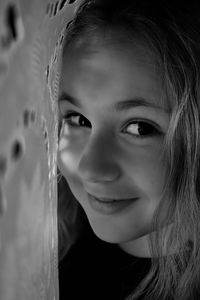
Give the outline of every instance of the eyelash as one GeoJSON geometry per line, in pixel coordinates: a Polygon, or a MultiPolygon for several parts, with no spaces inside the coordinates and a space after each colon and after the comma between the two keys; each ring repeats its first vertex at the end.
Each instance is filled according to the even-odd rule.
{"type": "MultiPolygon", "coordinates": [[[[149,138],[155,136],[161,135],[162,134],[161,130],[158,129],[158,124],[157,126],[154,122],[140,119],[140,120],[129,121],[128,124],[125,125],[125,127],[127,127],[133,124],[146,124],[153,128],[153,133],[149,134],[146,136],[135,135],[130,133],[126,133],[128,134],[135,137],[136,138],[144,139],[145,138],[149,138]]],[[[78,129],[79,128],[83,126],[76,125],[75,126],[71,120],[72,117],[81,117],[88,121],[89,122],[84,116],[78,113],[71,111],[67,113],[61,118],[65,121],[63,122],[66,123],[70,126],[78,129]]]]}

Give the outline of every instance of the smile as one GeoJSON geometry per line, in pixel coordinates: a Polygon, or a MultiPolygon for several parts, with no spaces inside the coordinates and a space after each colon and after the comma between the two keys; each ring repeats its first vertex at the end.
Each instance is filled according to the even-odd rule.
{"type": "Polygon", "coordinates": [[[88,193],[88,197],[89,203],[92,209],[98,212],[105,214],[111,214],[119,212],[123,210],[133,203],[140,198],[117,199],[102,198],[98,198],[88,193]]]}
{"type": "Polygon", "coordinates": [[[122,199],[116,199],[97,197],[93,195],[89,194],[89,195],[93,197],[99,201],[105,203],[107,203],[119,201],[127,201],[128,199],[128,201],[132,200],[136,200],[136,198],[132,198],[122,199]]]}

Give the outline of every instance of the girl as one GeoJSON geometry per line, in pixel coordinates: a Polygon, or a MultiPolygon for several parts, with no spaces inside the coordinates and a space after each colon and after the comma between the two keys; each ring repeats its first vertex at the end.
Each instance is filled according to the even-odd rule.
{"type": "Polygon", "coordinates": [[[59,185],[59,238],[60,260],[60,298],[66,293],[66,299],[171,299],[200,299],[200,202],[199,180],[200,176],[200,98],[200,15],[197,3],[190,1],[189,5],[182,2],[133,0],[128,1],[104,0],[100,1],[83,1],[67,30],[63,50],[60,86],[59,108],[60,112],[58,167],[63,177],[59,185]]]}

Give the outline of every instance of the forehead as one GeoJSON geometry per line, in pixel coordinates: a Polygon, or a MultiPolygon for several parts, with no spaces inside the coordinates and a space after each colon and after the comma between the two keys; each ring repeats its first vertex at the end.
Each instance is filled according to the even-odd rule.
{"type": "Polygon", "coordinates": [[[155,54],[145,42],[134,39],[128,39],[120,36],[122,35],[120,33],[117,37],[115,33],[108,33],[103,36],[100,34],[95,34],[91,36],[85,36],[74,41],[70,46],[65,48],[63,57],[65,59],[72,56],[80,59],[84,59],[88,58],[89,60],[96,55],[100,57],[100,53],[101,54],[105,55],[109,53],[107,52],[120,55],[121,60],[124,61],[123,57],[127,57],[131,60],[135,59],[134,60],[141,64],[149,65],[152,68],[157,68],[158,70],[159,64],[157,61],[157,57],[155,54]]]}
{"type": "Polygon", "coordinates": [[[162,103],[164,97],[163,93],[161,71],[154,54],[147,46],[138,42],[124,43],[120,40],[101,39],[98,37],[89,41],[87,39],[77,42],[64,53],[62,69],[62,81],[63,85],[68,86],[72,84],[80,84],[86,88],[88,86],[93,87],[93,93],[99,91],[100,87],[105,90],[115,86],[115,90],[118,90],[118,95],[120,98],[120,93],[124,94],[124,91],[127,97],[131,97],[132,95],[128,95],[128,92],[132,93],[134,88],[135,93],[143,91],[143,97],[146,91],[146,94],[159,94],[159,98],[162,103]]]}
{"type": "MultiPolygon", "coordinates": [[[[118,33],[116,29],[110,29],[106,28],[105,30],[98,29],[90,34],[88,33],[84,34],[80,37],[71,42],[69,48],[67,45],[64,51],[64,59],[70,58],[75,58],[80,63],[81,60],[87,60],[91,63],[93,58],[97,63],[98,58],[106,58],[110,59],[109,55],[116,57],[117,54],[120,59],[117,63],[121,63],[121,67],[126,60],[133,61],[141,65],[149,66],[149,69],[157,69],[158,72],[161,72],[158,69],[160,64],[157,61],[157,57],[144,40],[135,37],[135,38],[128,36],[128,32],[124,30],[124,33],[121,29],[118,33]]],[[[103,63],[103,60],[100,62],[103,63]]]]}

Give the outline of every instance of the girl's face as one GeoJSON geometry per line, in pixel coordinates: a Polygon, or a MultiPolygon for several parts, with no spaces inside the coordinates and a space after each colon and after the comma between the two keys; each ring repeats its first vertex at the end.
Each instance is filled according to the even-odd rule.
{"type": "Polygon", "coordinates": [[[101,239],[108,242],[117,244],[128,252],[140,256],[148,256],[146,249],[142,255],[141,245],[145,249],[153,214],[160,200],[167,174],[165,164],[161,157],[164,139],[169,124],[170,114],[167,101],[164,97],[161,77],[154,61],[153,56],[148,50],[138,44],[134,46],[110,45],[85,45],[83,43],[64,54],[61,77],[59,103],[60,111],[60,118],[64,120],[60,136],[58,156],[58,166],[68,183],[72,192],[84,210],[95,234],[101,239]],[[98,200],[91,196],[95,196],[98,200]]]}

